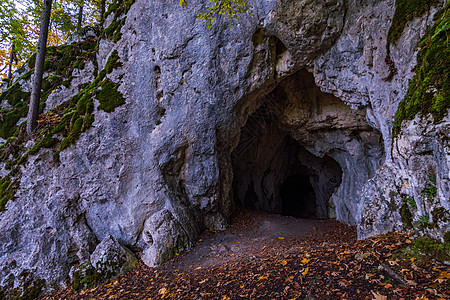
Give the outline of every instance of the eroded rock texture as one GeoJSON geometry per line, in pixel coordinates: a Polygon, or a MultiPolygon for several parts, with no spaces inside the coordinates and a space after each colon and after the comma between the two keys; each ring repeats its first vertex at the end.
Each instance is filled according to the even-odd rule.
{"type": "MultiPolygon", "coordinates": [[[[110,113],[98,109],[99,102],[95,100],[95,123],[74,144],[60,153],[60,164],[53,164],[51,150],[42,149],[22,167],[22,176],[15,200],[9,201],[4,212],[0,212],[0,285],[16,288],[21,284],[20,274],[30,273],[35,281],[43,279],[47,288],[63,285],[72,266],[87,261],[99,242],[110,235],[127,247],[139,251],[146,265],[155,265],[190,247],[204,228],[223,229],[236,203],[278,213],[296,208],[300,217],[334,217],[346,223],[357,225],[361,238],[406,226],[400,212],[406,197],[414,197],[417,204],[412,223],[422,216],[440,212],[439,227],[427,231],[439,237],[448,229],[449,191],[449,170],[448,119],[432,126],[420,119],[405,124],[403,133],[392,143],[391,125],[396,108],[405,93],[415,61],[415,47],[431,18],[426,16],[412,22],[390,53],[399,71],[392,81],[384,80],[389,74],[386,58],[385,40],[394,10],[394,1],[328,1],[252,1],[253,17],[243,17],[230,29],[227,20],[219,18],[210,31],[195,17],[208,1],[190,1],[188,10],[180,8],[177,1],[166,2],[137,0],[131,7],[121,31],[123,36],[115,43],[102,38],[97,56],[97,70],[103,70],[112,52],[116,50],[123,65],[105,76],[118,84],[127,102],[110,113]],[[297,182],[307,191],[300,206],[289,200],[296,192],[297,182]],[[436,190],[436,196],[423,195],[422,190],[430,179],[436,190]]],[[[52,104],[64,102],[52,96],[52,104]]]]}

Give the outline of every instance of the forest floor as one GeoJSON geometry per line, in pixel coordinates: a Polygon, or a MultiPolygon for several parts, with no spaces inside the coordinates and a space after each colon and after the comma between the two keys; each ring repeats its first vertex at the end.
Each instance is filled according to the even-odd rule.
{"type": "Polygon", "coordinates": [[[450,299],[450,267],[430,258],[413,256],[414,242],[410,236],[396,232],[362,241],[356,241],[356,229],[333,220],[307,220],[240,209],[235,215],[231,226],[225,231],[204,233],[191,251],[180,255],[158,268],[149,268],[141,262],[138,267],[123,276],[105,283],[94,289],[76,292],[68,288],[44,299],[46,299],[249,299],[450,299]]]}

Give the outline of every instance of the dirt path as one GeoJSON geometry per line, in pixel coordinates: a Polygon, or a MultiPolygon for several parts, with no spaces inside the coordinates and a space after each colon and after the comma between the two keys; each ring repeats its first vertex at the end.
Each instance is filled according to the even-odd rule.
{"type": "Polygon", "coordinates": [[[185,270],[197,266],[212,267],[250,256],[255,253],[259,253],[261,248],[276,247],[279,243],[285,244],[285,241],[311,241],[314,243],[329,241],[331,235],[335,235],[333,242],[337,239],[342,242],[356,241],[356,232],[354,228],[332,220],[323,220],[299,219],[292,217],[246,210],[241,210],[234,218],[232,222],[232,226],[226,230],[221,232],[209,232],[204,234],[193,249],[170,262],[164,267],[168,268],[181,269],[185,270]]]}
{"type": "Polygon", "coordinates": [[[103,284],[95,289],[77,292],[67,289],[44,299],[219,299],[223,300],[240,299],[439,299],[450,299],[450,270],[446,265],[430,259],[418,260],[404,253],[413,243],[406,234],[395,233],[362,241],[356,241],[356,228],[331,220],[305,220],[244,210],[240,210],[227,230],[220,232],[206,232],[190,252],[181,254],[171,261],[158,268],[150,268],[142,264],[124,276],[103,284]]]}

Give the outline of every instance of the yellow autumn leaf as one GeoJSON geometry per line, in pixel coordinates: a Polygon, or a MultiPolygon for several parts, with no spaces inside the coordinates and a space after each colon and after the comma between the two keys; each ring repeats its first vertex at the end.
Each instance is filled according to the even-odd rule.
{"type": "Polygon", "coordinates": [[[280,264],[284,266],[288,263],[286,262],[288,261],[284,260],[279,263],[282,263],[280,264]]]}
{"type": "Polygon", "coordinates": [[[283,240],[284,240],[284,237],[278,237],[278,239],[283,240]]]}
{"type": "Polygon", "coordinates": [[[304,276],[308,273],[309,269],[308,266],[301,274],[304,276]]]}
{"type": "Polygon", "coordinates": [[[305,264],[309,262],[311,260],[309,259],[305,258],[301,260],[301,263],[305,264]]]}

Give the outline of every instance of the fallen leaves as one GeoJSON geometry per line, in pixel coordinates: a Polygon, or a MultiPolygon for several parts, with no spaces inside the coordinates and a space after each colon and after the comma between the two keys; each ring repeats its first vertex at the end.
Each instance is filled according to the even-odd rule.
{"type": "MultiPolygon", "coordinates": [[[[337,298],[382,300],[389,299],[450,299],[450,272],[447,266],[434,261],[419,262],[408,257],[398,257],[399,251],[411,245],[411,237],[395,233],[358,242],[354,239],[341,239],[344,235],[339,226],[334,226],[332,230],[323,233],[323,241],[314,236],[298,239],[273,236],[263,245],[255,243],[254,248],[244,250],[242,256],[235,254],[231,260],[226,260],[215,266],[209,266],[200,261],[190,266],[182,266],[183,254],[176,258],[174,262],[159,268],[149,268],[141,264],[137,269],[120,278],[105,284],[97,289],[75,294],[69,293],[53,299],[101,299],[105,294],[105,299],[220,299],[224,300],[239,299],[304,299],[308,297],[316,299],[333,299],[337,298]]],[[[209,241],[220,240],[220,233],[215,232],[203,239],[209,241]]],[[[240,243],[243,248],[246,244],[241,240],[232,240],[232,244],[240,243]]]]}
{"type": "Polygon", "coordinates": [[[311,260],[309,259],[304,258],[304,259],[301,260],[301,263],[306,264],[311,260]]]}
{"type": "Polygon", "coordinates": [[[372,291],[371,291],[373,295],[374,299],[379,300],[387,300],[388,298],[388,297],[376,292],[372,291]]]}

